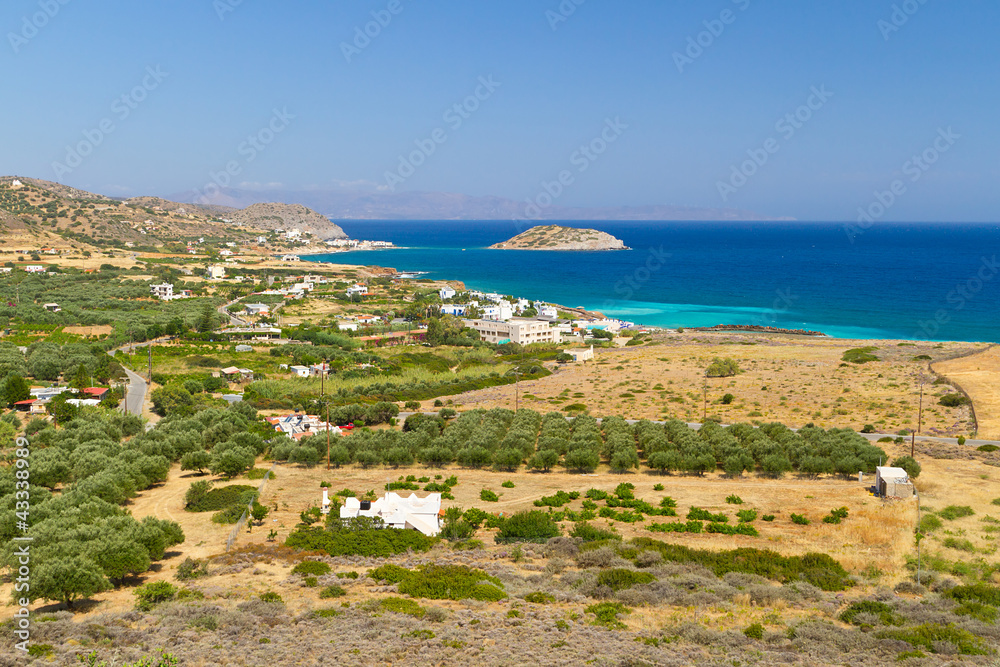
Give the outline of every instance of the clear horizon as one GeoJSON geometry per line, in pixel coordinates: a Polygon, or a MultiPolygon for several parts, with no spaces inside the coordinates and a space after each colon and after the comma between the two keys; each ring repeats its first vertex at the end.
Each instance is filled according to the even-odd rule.
{"type": "Polygon", "coordinates": [[[813,3],[718,0],[713,3],[640,1],[614,6],[580,0],[422,6],[403,0],[377,0],[340,7],[314,1],[274,7],[222,0],[138,6],[118,1],[96,7],[66,0],[14,0],[0,21],[7,45],[0,47],[13,102],[0,113],[8,128],[0,173],[46,179],[111,196],[168,195],[213,184],[248,189],[360,189],[375,192],[446,192],[524,201],[549,198],[560,207],[681,206],[743,209],[768,217],[791,217],[801,221],[988,222],[1000,220],[996,196],[1000,132],[991,117],[999,92],[992,80],[1000,49],[991,35],[1000,7],[978,0],[955,5],[925,1],[813,3]]]}

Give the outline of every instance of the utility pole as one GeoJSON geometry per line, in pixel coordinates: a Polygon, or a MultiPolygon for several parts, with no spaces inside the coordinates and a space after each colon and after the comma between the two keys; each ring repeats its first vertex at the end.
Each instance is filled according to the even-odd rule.
{"type": "Polygon", "coordinates": [[[703,381],[703,424],[707,418],[707,375],[703,381]]]}
{"type": "Polygon", "coordinates": [[[915,435],[921,430],[922,412],[923,384],[923,379],[921,379],[919,404],[918,411],[918,421],[917,426],[911,436],[911,452],[910,457],[913,458],[915,449],[915,435]]]}
{"type": "Polygon", "coordinates": [[[152,349],[153,343],[151,341],[148,347],[148,381],[152,383],[152,349]]]}
{"type": "Polygon", "coordinates": [[[327,411],[326,416],[326,428],[327,450],[327,470],[330,470],[330,434],[329,401],[327,401],[326,404],[327,411]]]}

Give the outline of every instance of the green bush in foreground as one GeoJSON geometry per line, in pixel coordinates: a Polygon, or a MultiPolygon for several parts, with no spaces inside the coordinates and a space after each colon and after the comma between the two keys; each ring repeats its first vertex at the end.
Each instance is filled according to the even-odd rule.
{"type": "Polygon", "coordinates": [[[839,616],[841,621],[854,625],[863,625],[856,617],[861,614],[868,614],[878,617],[880,625],[902,625],[902,619],[894,612],[893,608],[884,602],[869,600],[852,602],[839,616]]]}
{"type": "Polygon", "coordinates": [[[498,601],[508,597],[501,588],[502,582],[480,570],[458,565],[439,565],[427,564],[416,570],[410,570],[394,565],[385,565],[369,571],[368,576],[374,579],[398,584],[399,592],[416,598],[435,599],[498,601]]]}
{"type": "Polygon", "coordinates": [[[389,597],[379,602],[380,606],[385,610],[391,612],[405,614],[418,618],[422,618],[426,615],[426,610],[413,600],[396,597],[389,597]]]}
{"type": "Polygon", "coordinates": [[[494,491],[487,489],[482,489],[480,493],[480,499],[485,502],[499,502],[499,497],[494,491]]]}
{"type": "Polygon", "coordinates": [[[174,599],[177,594],[177,587],[165,581],[146,583],[133,591],[136,601],[136,609],[140,611],[149,611],[158,604],[174,599]]]}
{"type": "Polygon", "coordinates": [[[409,549],[422,552],[427,551],[436,542],[435,538],[427,537],[418,531],[389,529],[372,529],[352,530],[346,529],[326,530],[318,528],[306,527],[293,532],[287,539],[284,545],[309,551],[322,551],[332,556],[355,555],[374,557],[386,557],[397,554],[404,553],[409,549]]]}
{"type": "Polygon", "coordinates": [[[764,628],[762,624],[758,623],[754,623],[743,630],[743,634],[750,639],[763,640],[764,632],[764,628]]]}
{"type": "Polygon", "coordinates": [[[536,510],[517,513],[503,520],[499,527],[500,529],[495,537],[495,542],[499,544],[523,541],[528,542],[543,542],[552,537],[560,536],[560,530],[558,525],[548,513],[536,510]]]}
{"type": "Polygon", "coordinates": [[[712,571],[716,576],[721,577],[730,572],[737,572],[753,574],[777,581],[786,582],[802,579],[826,591],[843,591],[854,584],[841,564],[826,554],[810,553],[803,556],[786,557],[772,551],[748,548],[720,551],[698,550],[649,538],[642,537],[632,540],[631,544],[639,551],[658,551],[665,561],[698,563],[712,571]]]}
{"type": "Polygon", "coordinates": [[[582,539],[585,542],[590,542],[602,540],[621,540],[622,538],[619,534],[609,530],[598,528],[587,522],[577,522],[570,533],[571,537],[582,539]]]}
{"type": "Polygon", "coordinates": [[[340,586],[335,584],[324,587],[320,592],[318,596],[322,599],[328,599],[342,597],[347,594],[346,590],[340,586]]]}
{"type": "Polygon", "coordinates": [[[623,590],[639,584],[644,584],[656,581],[656,577],[647,572],[639,572],[622,568],[615,568],[613,569],[602,569],[598,575],[597,583],[602,586],[606,586],[615,591],[623,590]]]}
{"type": "Polygon", "coordinates": [[[952,505],[946,507],[938,512],[937,514],[941,517],[948,520],[954,520],[965,517],[974,515],[975,513],[973,509],[969,506],[960,506],[952,505]]]}
{"type": "Polygon", "coordinates": [[[331,567],[327,564],[319,561],[306,560],[299,563],[292,568],[292,573],[297,574],[317,576],[322,576],[327,574],[331,571],[331,567]]]}
{"type": "Polygon", "coordinates": [[[792,522],[798,525],[810,525],[810,520],[806,516],[799,514],[792,513],[790,516],[792,522]]]}
{"type": "MultiPolygon", "coordinates": [[[[225,510],[234,505],[240,504],[245,507],[250,502],[250,498],[256,494],[256,490],[253,486],[236,484],[212,489],[196,497],[184,508],[188,511],[200,512],[225,510]]],[[[192,484],[192,489],[196,486],[203,482],[196,482],[192,484]]]]}
{"type": "Polygon", "coordinates": [[[631,613],[631,610],[620,603],[606,602],[592,605],[586,608],[585,613],[594,614],[596,618],[593,624],[615,629],[623,629],[627,627],[619,619],[619,615],[631,613]]]}
{"type": "Polygon", "coordinates": [[[547,593],[541,591],[537,591],[526,595],[522,598],[527,602],[538,604],[549,604],[555,601],[555,597],[547,593]]]}
{"type": "Polygon", "coordinates": [[[989,655],[991,651],[980,638],[968,631],[950,624],[946,626],[928,623],[918,626],[896,630],[887,630],[877,633],[876,637],[880,639],[893,639],[907,642],[916,647],[924,649],[933,653],[937,652],[934,645],[937,642],[947,642],[956,647],[961,655],[989,655]]]}
{"type": "Polygon", "coordinates": [[[978,582],[977,584],[956,586],[948,590],[946,595],[959,602],[975,601],[1000,608],[1000,587],[978,582]]]}

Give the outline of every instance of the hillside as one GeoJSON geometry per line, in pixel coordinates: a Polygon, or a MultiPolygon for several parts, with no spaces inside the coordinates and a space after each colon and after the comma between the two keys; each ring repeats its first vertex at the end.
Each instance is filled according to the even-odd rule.
{"type": "Polygon", "coordinates": [[[534,227],[506,241],[492,245],[491,249],[549,250],[570,251],[618,250],[629,250],[622,241],[607,233],[592,229],[583,229],[554,225],[534,227]]]}
{"type": "Polygon", "coordinates": [[[155,197],[143,197],[121,200],[38,179],[6,176],[0,178],[0,230],[5,251],[32,250],[48,246],[59,249],[74,248],[85,250],[107,247],[131,247],[148,250],[183,251],[185,243],[202,238],[210,242],[230,242],[251,241],[259,235],[279,228],[290,229],[297,228],[321,239],[346,237],[342,229],[314,211],[300,205],[258,204],[242,210],[175,202],[155,197]]]}
{"type": "Polygon", "coordinates": [[[225,217],[238,224],[261,229],[277,230],[278,229],[289,230],[297,228],[303,232],[308,232],[321,239],[342,239],[348,237],[343,229],[315,211],[302,205],[274,203],[260,203],[251,205],[243,209],[227,213],[225,217]]]}

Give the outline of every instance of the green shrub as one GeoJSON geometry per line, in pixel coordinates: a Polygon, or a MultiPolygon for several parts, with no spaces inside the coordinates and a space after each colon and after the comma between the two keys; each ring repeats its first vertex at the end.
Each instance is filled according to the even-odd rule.
{"type": "Polygon", "coordinates": [[[554,496],[544,496],[534,501],[534,506],[539,507],[560,507],[580,497],[579,492],[567,492],[560,490],[554,496]]]}
{"type": "Polygon", "coordinates": [[[306,560],[295,565],[292,569],[292,574],[297,574],[317,576],[322,576],[327,574],[331,571],[331,567],[327,564],[323,562],[317,561],[306,560]]]}
{"type": "MultiPolygon", "coordinates": [[[[652,523],[647,526],[647,530],[658,532],[671,532],[699,534],[703,532],[704,524],[700,521],[678,522],[668,523],[652,523]]],[[[713,524],[716,525],[725,525],[723,524],[713,524]]]]}
{"type": "Polygon", "coordinates": [[[370,557],[386,557],[397,554],[404,553],[409,549],[420,552],[429,550],[436,540],[417,531],[388,529],[332,530],[307,527],[294,531],[287,539],[284,545],[309,551],[322,551],[332,556],[355,555],[370,557]]]}
{"type": "Polygon", "coordinates": [[[306,576],[303,580],[304,586],[312,588],[318,586],[318,578],[314,576],[306,576]]]}
{"type": "Polygon", "coordinates": [[[791,521],[796,524],[801,525],[810,525],[810,520],[806,517],[804,515],[792,513],[790,516],[791,521]]]}
{"type": "Polygon", "coordinates": [[[826,591],[839,591],[848,589],[853,583],[841,564],[826,554],[810,553],[803,556],[786,557],[771,551],[748,548],[719,551],[699,550],[644,537],[630,541],[638,551],[658,550],[665,561],[702,564],[720,578],[731,571],[753,574],[769,579],[784,582],[802,579],[826,591]]]}
{"type": "Polygon", "coordinates": [[[773,522],[775,519],[775,515],[771,514],[766,514],[761,517],[763,521],[769,522],[773,522]]]}
{"type": "Polygon", "coordinates": [[[541,591],[537,591],[525,595],[523,599],[527,602],[538,604],[548,604],[555,601],[555,597],[547,593],[541,591]]]}
{"type": "Polygon", "coordinates": [[[970,403],[969,399],[964,394],[956,392],[957,393],[950,393],[946,394],[939,399],[939,404],[946,407],[958,407],[970,403]]]}
{"type": "Polygon", "coordinates": [[[892,466],[901,468],[906,471],[909,478],[912,479],[917,479],[919,476],[921,471],[921,467],[915,459],[909,456],[904,456],[893,459],[892,466]]]}
{"type": "Polygon", "coordinates": [[[714,358],[706,370],[706,376],[714,378],[723,377],[729,377],[742,373],[737,361],[729,358],[714,358]]]}
{"type": "Polygon", "coordinates": [[[507,597],[499,580],[480,570],[460,565],[441,565],[427,564],[415,570],[409,570],[396,566],[386,565],[369,572],[369,576],[375,579],[399,584],[399,592],[415,598],[460,600],[469,599],[484,601],[499,601],[507,597]]]}
{"type": "Polygon", "coordinates": [[[705,533],[712,533],[732,535],[740,534],[755,537],[759,536],[758,530],[749,523],[741,523],[734,526],[720,523],[710,522],[705,528],[705,533]]]}
{"type": "Polygon", "coordinates": [[[731,393],[727,393],[722,397],[721,402],[722,404],[727,405],[731,404],[735,400],[735,396],[731,393]]]}
{"type": "Polygon", "coordinates": [[[177,594],[177,587],[170,583],[165,581],[158,581],[145,584],[136,588],[133,592],[136,599],[136,609],[142,611],[149,611],[157,605],[175,598],[177,594]]]}
{"type": "MultiPolygon", "coordinates": [[[[261,468],[252,468],[246,472],[246,477],[251,480],[255,480],[264,479],[266,475],[270,479],[275,479],[276,476],[274,472],[261,468]]],[[[330,486],[328,482],[326,486],[330,486]]]]}
{"type": "Polygon", "coordinates": [[[504,488],[515,488],[515,486],[514,482],[510,480],[506,480],[500,485],[504,488]]]}
{"type": "Polygon", "coordinates": [[[596,618],[593,624],[614,629],[623,629],[627,627],[618,619],[619,615],[631,613],[631,610],[620,603],[610,602],[602,602],[602,603],[591,605],[585,609],[585,613],[594,614],[596,618]]]}
{"type": "MultiPolygon", "coordinates": [[[[977,451],[989,453],[998,451],[1000,448],[996,445],[991,444],[982,445],[977,447],[977,451]]],[[[964,444],[964,436],[959,436],[959,444],[964,444]]]]}
{"type": "Polygon", "coordinates": [[[482,489],[480,493],[480,500],[487,502],[499,502],[499,497],[494,491],[487,489],[482,489]]]}
{"type": "Polygon", "coordinates": [[[622,540],[621,536],[614,531],[598,528],[587,522],[577,522],[574,526],[570,533],[571,537],[582,539],[585,542],[590,542],[602,540],[622,540]]]}
{"type": "Polygon", "coordinates": [[[953,611],[956,615],[969,616],[987,624],[995,624],[1000,612],[996,607],[973,601],[968,601],[961,604],[953,611]]]}
{"type": "Polygon", "coordinates": [[[380,601],[380,606],[385,610],[391,612],[405,614],[419,618],[423,618],[426,614],[426,610],[413,600],[397,597],[389,597],[380,601]]]}
{"type": "Polygon", "coordinates": [[[741,505],[745,502],[737,495],[729,495],[726,499],[725,503],[730,504],[741,505]]]}
{"type": "Polygon", "coordinates": [[[946,594],[949,597],[959,602],[975,601],[996,607],[1000,607],[1000,587],[991,585],[984,583],[976,583],[976,584],[956,586],[948,590],[946,594]]]}
{"type": "Polygon", "coordinates": [[[653,490],[656,491],[663,491],[665,488],[663,484],[662,483],[658,483],[654,485],[653,490]]]}
{"type": "Polygon", "coordinates": [[[350,571],[346,572],[335,573],[338,579],[350,579],[355,580],[359,578],[359,574],[355,571],[350,571]]]}
{"type": "Polygon", "coordinates": [[[282,597],[278,593],[271,591],[261,593],[258,597],[261,601],[271,603],[283,603],[282,597]]]}
{"type": "Polygon", "coordinates": [[[686,518],[689,520],[696,520],[723,523],[727,523],[729,519],[727,516],[721,513],[717,514],[713,514],[701,508],[691,507],[686,518]]]}
{"type": "Polygon", "coordinates": [[[603,569],[598,573],[597,583],[602,586],[606,586],[616,591],[624,590],[635,585],[649,583],[656,581],[656,577],[646,572],[639,572],[622,568],[616,568],[614,569],[603,569]]]}
{"type": "Polygon", "coordinates": [[[823,518],[823,523],[834,524],[840,524],[842,520],[848,517],[849,512],[846,506],[829,511],[831,513],[823,518]]]}
{"type": "Polygon", "coordinates": [[[879,348],[869,346],[867,347],[850,349],[844,352],[842,356],[842,361],[857,364],[861,364],[878,361],[878,357],[871,353],[879,348]]]}
{"type": "MultiPolygon", "coordinates": [[[[234,505],[240,505],[244,507],[249,504],[251,498],[256,496],[256,490],[254,486],[236,484],[212,489],[195,500],[193,504],[188,505],[185,510],[193,512],[217,511],[227,509],[234,505]]],[[[195,482],[192,486],[199,483],[195,482]]]]}
{"type": "Polygon", "coordinates": [[[926,534],[932,532],[942,527],[943,523],[939,517],[929,513],[922,516],[919,523],[919,532],[926,534]]]}
{"type": "Polygon", "coordinates": [[[764,632],[764,628],[762,624],[758,623],[754,623],[744,629],[743,633],[746,637],[760,641],[763,640],[764,632]]]}
{"type": "Polygon", "coordinates": [[[548,513],[537,510],[523,511],[502,520],[499,531],[494,539],[497,544],[522,541],[529,542],[541,542],[560,535],[559,526],[548,513]]]}
{"type": "Polygon", "coordinates": [[[748,523],[752,522],[757,519],[758,514],[756,510],[750,509],[745,509],[737,511],[737,517],[740,523],[748,523]]]}
{"type": "Polygon", "coordinates": [[[969,506],[960,506],[952,505],[946,507],[938,512],[937,514],[941,517],[948,520],[954,520],[965,517],[971,516],[975,514],[974,510],[969,506]]]}
{"type": "Polygon", "coordinates": [[[174,578],[183,581],[209,575],[207,564],[200,560],[188,557],[178,567],[174,578]]]}
{"type": "Polygon", "coordinates": [[[970,632],[950,624],[946,626],[930,623],[926,623],[921,625],[897,630],[887,630],[879,632],[876,637],[880,639],[891,639],[905,641],[917,647],[936,653],[934,642],[947,642],[956,647],[960,654],[967,655],[988,655],[990,650],[981,639],[970,632]]]}
{"type": "Polygon", "coordinates": [[[974,553],[976,550],[972,542],[966,539],[961,539],[954,537],[947,537],[942,541],[943,546],[954,549],[970,553],[974,553]]]}
{"type": "Polygon", "coordinates": [[[883,602],[870,600],[852,602],[839,616],[840,620],[846,623],[854,625],[863,625],[856,617],[860,614],[869,614],[878,617],[880,625],[903,625],[903,619],[896,614],[892,607],[883,602]]]}

